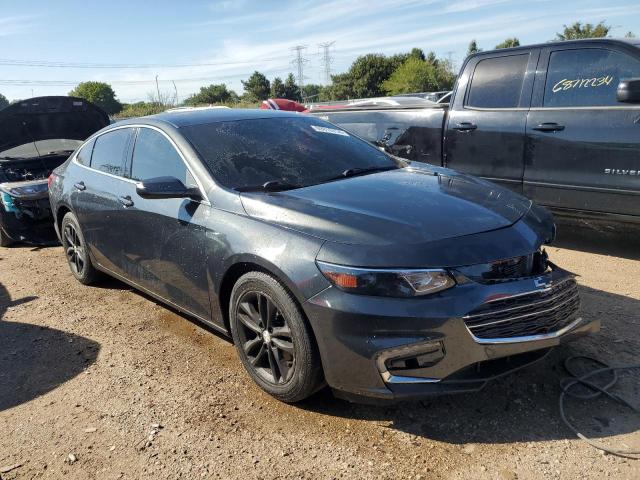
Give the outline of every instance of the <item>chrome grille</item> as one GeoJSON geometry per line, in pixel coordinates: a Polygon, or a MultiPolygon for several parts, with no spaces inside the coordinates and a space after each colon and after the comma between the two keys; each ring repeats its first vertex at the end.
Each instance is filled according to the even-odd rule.
{"type": "Polygon", "coordinates": [[[549,288],[533,292],[495,300],[487,303],[463,317],[466,325],[475,337],[484,339],[497,338],[509,338],[553,333],[567,326],[574,320],[580,304],[576,279],[570,278],[549,288]]]}

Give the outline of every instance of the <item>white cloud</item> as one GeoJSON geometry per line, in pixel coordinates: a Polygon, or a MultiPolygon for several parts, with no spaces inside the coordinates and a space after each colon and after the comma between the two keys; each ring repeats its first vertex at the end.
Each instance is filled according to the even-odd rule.
{"type": "Polygon", "coordinates": [[[35,26],[36,16],[11,16],[7,17],[0,17],[0,37],[4,36],[8,36],[25,33],[35,26]]]}

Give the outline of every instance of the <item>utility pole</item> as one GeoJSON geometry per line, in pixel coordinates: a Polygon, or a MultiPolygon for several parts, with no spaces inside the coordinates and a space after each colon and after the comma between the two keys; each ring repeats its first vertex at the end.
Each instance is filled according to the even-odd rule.
{"type": "Polygon", "coordinates": [[[335,44],[335,40],[330,42],[324,42],[317,45],[323,49],[323,53],[321,61],[323,67],[324,75],[324,79],[326,84],[331,84],[331,63],[333,59],[330,54],[330,48],[335,44]]]}
{"type": "Polygon", "coordinates": [[[175,81],[172,81],[174,87],[175,93],[175,106],[178,106],[179,101],[178,98],[178,92],[177,87],[175,83],[175,81]]]}
{"type": "Polygon", "coordinates": [[[455,66],[453,60],[453,51],[448,51],[446,52],[449,65],[449,66],[454,73],[455,73],[455,66]]]}
{"type": "Polygon", "coordinates": [[[298,88],[302,89],[304,82],[304,66],[309,60],[303,56],[304,49],[305,51],[307,47],[306,45],[297,45],[291,48],[295,55],[295,57],[292,61],[292,64],[296,66],[297,70],[297,74],[298,88]]]}
{"type": "Polygon", "coordinates": [[[157,76],[156,74],[155,79],[157,90],[158,100],[158,104],[161,104],[160,94],[159,87],[158,78],[158,74],[157,76]]]}

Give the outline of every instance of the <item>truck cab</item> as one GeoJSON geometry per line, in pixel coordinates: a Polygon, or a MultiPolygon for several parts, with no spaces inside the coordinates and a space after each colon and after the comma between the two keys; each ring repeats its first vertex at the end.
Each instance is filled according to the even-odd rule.
{"type": "Polygon", "coordinates": [[[485,52],[469,57],[463,67],[445,124],[443,143],[443,164],[502,184],[562,214],[584,217],[618,216],[621,221],[640,219],[640,103],[621,102],[617,94],[621,81],[640,78],[640,47],[629,42],[604,39],[565,42],[485,52]]]}

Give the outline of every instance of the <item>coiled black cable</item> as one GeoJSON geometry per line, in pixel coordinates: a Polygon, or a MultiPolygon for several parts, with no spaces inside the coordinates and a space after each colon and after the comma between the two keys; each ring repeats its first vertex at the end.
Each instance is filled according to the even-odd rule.
{"type": "Polygon", "coordinates": [[[633,459],[640,459],[640,450],[622,449],[615,449],[593,440],[581,433],[568,419],[565,412],[565,398],[570,397],[585,400],[596,398],[603,395],[629,408],[636,413],[640,415],[640,410],[628,401],[609,390],[618,382],[618,372],[631,370],[640,369],[640,364],[616,367],[612,367],[602,361],[585,356],[572,356],[564,360],[564,367],[571,377],[562,379],[560,383],[562,390],[559,399],[559,405],[560,415],[564,423],[581,439],[595,448],[610,454],[633,459]],[[572,366],[578,360],[583,360],[603,366],[581,375],[576,373],[572,366]],[[600,385],[588,380],[603,373],[611,373],[612,377],[606,384],[600,385]],[[582,393],[577,391],[576,385],[582,385],[591,391],[582,393]]]}

